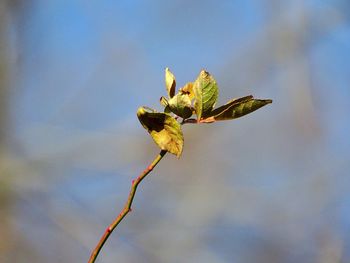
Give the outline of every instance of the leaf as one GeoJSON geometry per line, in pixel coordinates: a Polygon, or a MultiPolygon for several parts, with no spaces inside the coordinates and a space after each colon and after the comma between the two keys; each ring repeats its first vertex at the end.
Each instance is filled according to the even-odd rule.
{"type": "Polygon", "coordinates": [[[184,119],[186,119],[192,116],[193,113],[191,105],[191,100],[189,95],[180,90],[175,96],[168,101],[168,104],[171,111],[175,114],[183,118],[184,119]]]}
{"type": "Polygon", "coordinates": [[[160,104],[164,107],[164,112],[167,113],[171,113],[171,112],[168,101],[164,96],[161,96],[160,100],[160,104]]]}
{"type": "Polygon", "coordinates": [[[212,110],[215,104],[218,97],[218,88],[215,79],[206,71],[202,70],[194,83],[193,88],[194,93],[195,97],[195,103],[194,105],[197,116],[198,123],[202,117],[207,117],[212,110]]]}
{"type": "Polygon", "coordinates": [[[168,106],[168,104],[169,104],[167,99],[163,96],[161,96],[160,100],[160,104],[164,107],[168,106]]]}
{"type": "Polygon", "coordinates": [[[165,70],[165,83],[169,99],[170,98],[171,98],[175,95],[175,91],[176,83],[175,77],[167,67],[165,70]]]}
{"type": "Polygon", "coordinates": [[[249,96],[242,97],[237,99],[233,99],[229,101],[225,104],[213,110],[210,114],[210,116],[214,116],[219,114],[225,111],[234,105],[237,104],[249,101],[254,98],[253,97],[252,95],[247,95],[249,96]]]}
{"type": "Polygon", "coordinates": [[[220,107],[212,111],[210,115],[205,119],[200,122],[205,123],[212,122],[214,121],[229,120],[241,117],[254,111],[268,104],[272,103],[272,100],[268,99],[254,99],[253,96],[247,96],[241,98],[232,100],[220,107]]]}
{"type": "Polygon", "coordinates": [[[166,113],[160,113],[146,107],[140,107],[137,112],[138,118],[144,128],[148,131],[155,142],[160,148],[160,149],[165,150],[179,157],[182,153],[183,147],[184,142],[183,135],[180,124],[176,121],[173,117],[166,113]]]}
{"type": "Polygon", "coordinates": [[[188,83],[183,87],[179,90],[182,91],[184,93],[189,95],[190,100],[192,101],[193,98],[194,100],[195,94],[194,96],[193,84],[194,83],[190,82],[188,83]]]}

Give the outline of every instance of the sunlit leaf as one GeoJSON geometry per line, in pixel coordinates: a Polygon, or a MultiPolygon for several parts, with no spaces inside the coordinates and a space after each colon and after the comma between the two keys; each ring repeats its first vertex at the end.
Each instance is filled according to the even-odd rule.
{"type": "Polygon", "coordinates": [[[192,98],[193,100],[195,96],[194,94],[193,87],[193,83],[191,82],[187,83],[186,85],[180,89],[183,93],[188,94],[191,101],[192,101],[192,98]]]}
{"type": "Polygon", "coordinates": [[[218,96],[218,88],[215,79],[206,71],[202,70],[194,83],[193,88],[194,93],[195,97],[195,102],[194,106],[197,116],[198,122],[202,117],[204,118],[208,116],[212,110],[217,100],[218,96]]]}
{"type": "Polygon", "coordinates": [[[171,112],[168,101],[163,95],[160,99],[160,103],[164,108],[164,112],[167,113],[171,113],[171,112]]]}
{"type": "Polygon", "coordinates": [[[212,111],[209,116],[201,121],[203,123],[225,120],[229,120],[238,118],[250,113],[268,104],[272,103],[272,100],[268,99],[254,99],[253,96],[247,96],[237,99],[231,100],[226,104],[212,111]]]}
{"type": "Polygon", "coordinates": [[[160,100],[160,104],[164,107],[168,106],[168,100],[163,96],[161,96],[160,100]]]}
{"type": "Polygon", "coordinates": [[[183,118],[184,119],[186,119],[192,116],[192,112],[191,101],[189,95],[180,90],[175,96],[168,101],[169,107],[172,112],[177,115],[183,118]]]}
{"type": "Polygon", "coordinates": [[[175,91],[176,83],[175,77],[169,69],[170,68],[166,68],[165,71],[165,83],[169,99],[170,98],[171,98],[175,95],[175,91]]]}
{"type": "Polygon", "coordinates": [[[179,157],[182,153],[183,147],[184,142],[183,135],[180,124],[176,121],[173,117],[166,113],[160,113],[146,107],[140,107],[137,112],[138,118],[144,128],[148,131],[155,142],[162,150],[165,150],[179,157]]]}
{"type": "Polygon", "coordinates": [[[211,112],[209,116],[214,116],[219,114],[225,111],[231,107],[232,106],[236,104],[243,103],[243,102],[247,102],[253,99],[253,96],[251,95],[243,97],[236,99],[236,98],[229,101],[225,104],[215,109],[211,112]]]}

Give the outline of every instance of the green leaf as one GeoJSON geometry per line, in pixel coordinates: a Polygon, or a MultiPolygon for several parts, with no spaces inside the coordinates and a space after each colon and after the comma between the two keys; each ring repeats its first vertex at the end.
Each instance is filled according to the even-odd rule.
{"type": "Polygon", "coordinates": [[[200,122],[205,123],[224,120],[229,120],[238,118],[250,113],[268,104],[272,103],[272,100],[268,99],[254,99],[253,96],[248,96],[232,100],[220,107],[212,111],[209,116],[205,119],[200,122]]]}
{"type": "Polygon", "coordinates": [[[183,147],[184,142],[183,135],[180,124],[176,121],[173,117],[166,113],[160,113],[146,107],[140,107],[137,112],[138,119],[144,128],[148,131],[155,142],[160,148],[160,149],[165,150],[179,157],[182,153],[183,147]]]}
{"type": "Polygon", "coordinates": [[[191,105],[191,100],[189,94],[185,93],[181,90],[175,96],[168,101],[168,104],[171,111],[175,114],[183,118],[184,119],[186,119],[192,116],[193,113],[191,105]]]}
{"type": "Polygon", "coordinates": [[[175,95],[175,91],[176,83],[175,77],[167,67],[165,70],[165,83],[169,99],[170,98],[171,98],[175,95]]]}
{"type": "Polygon", "coordinates": [[[210,116],[214,116],[219,114],[225,111],[234,105],[241,103],[250,101],[253,97],[252,95],[248,95],[248,96],[243,97],[236,99],[236,98],[229,101],[225,104],[213,110],[210,114],[210,116]]]}
{"type": "Polygon", "coordinates": [[[195,97],[195,103],[194,105],[197,116],[198,123],[202,117],[204,118],[208,116],[212,110],[217,100],[218,96],[218,88],[215,79],[206,71],[202,70],[194,83],[193,88],[194,93],[195,97]]]}

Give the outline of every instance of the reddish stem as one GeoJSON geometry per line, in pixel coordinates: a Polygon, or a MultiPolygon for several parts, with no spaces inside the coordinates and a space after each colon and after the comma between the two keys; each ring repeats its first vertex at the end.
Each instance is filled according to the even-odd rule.
{"type": "Polygon", "coordinates": [[[94,250],[93,250],[89,260],[88,263],[94,263],[105,242],[113,231],[128,213],[131,212],[131,206],[138,186],[141,181],[150,173],[163,157],[166,153],[168,151],[162,150],[161,151],[156,157],[153,161],[136,179],[132,181],[132,184],[127,201],[124,206],[124,207],[120,213],[105,231],[103,235],[94,250]]]}

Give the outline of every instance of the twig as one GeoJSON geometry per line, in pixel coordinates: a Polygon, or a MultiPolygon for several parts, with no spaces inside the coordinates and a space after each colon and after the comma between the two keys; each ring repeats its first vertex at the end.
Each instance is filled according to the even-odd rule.
{"type": "Polygon", "coordinates": [[[189,123],[194,124],[198,123],[196,119],[195,119],[189,118],[191,119],[182,119],[184,120],[180,123],[183,125],[184,124],[188,124],[189,123]]]}
{"type": "Polygon", "coordinates": [[[113,231],[123,219],[131,210],[132,203],[138,186],[141,181],[149,174],[163,157],[166,153],[168,151],[162,150],[160,152],[153,161],[136,179],[132,181],[132,184],[127,201],[124,206],[123,210],[120,213],[115,219],[108,227],[105,231],[99,242],[93,251],[88,262],[89,263],[94,263],[98,255],[104,244],[110,235],[113,231]]]}

